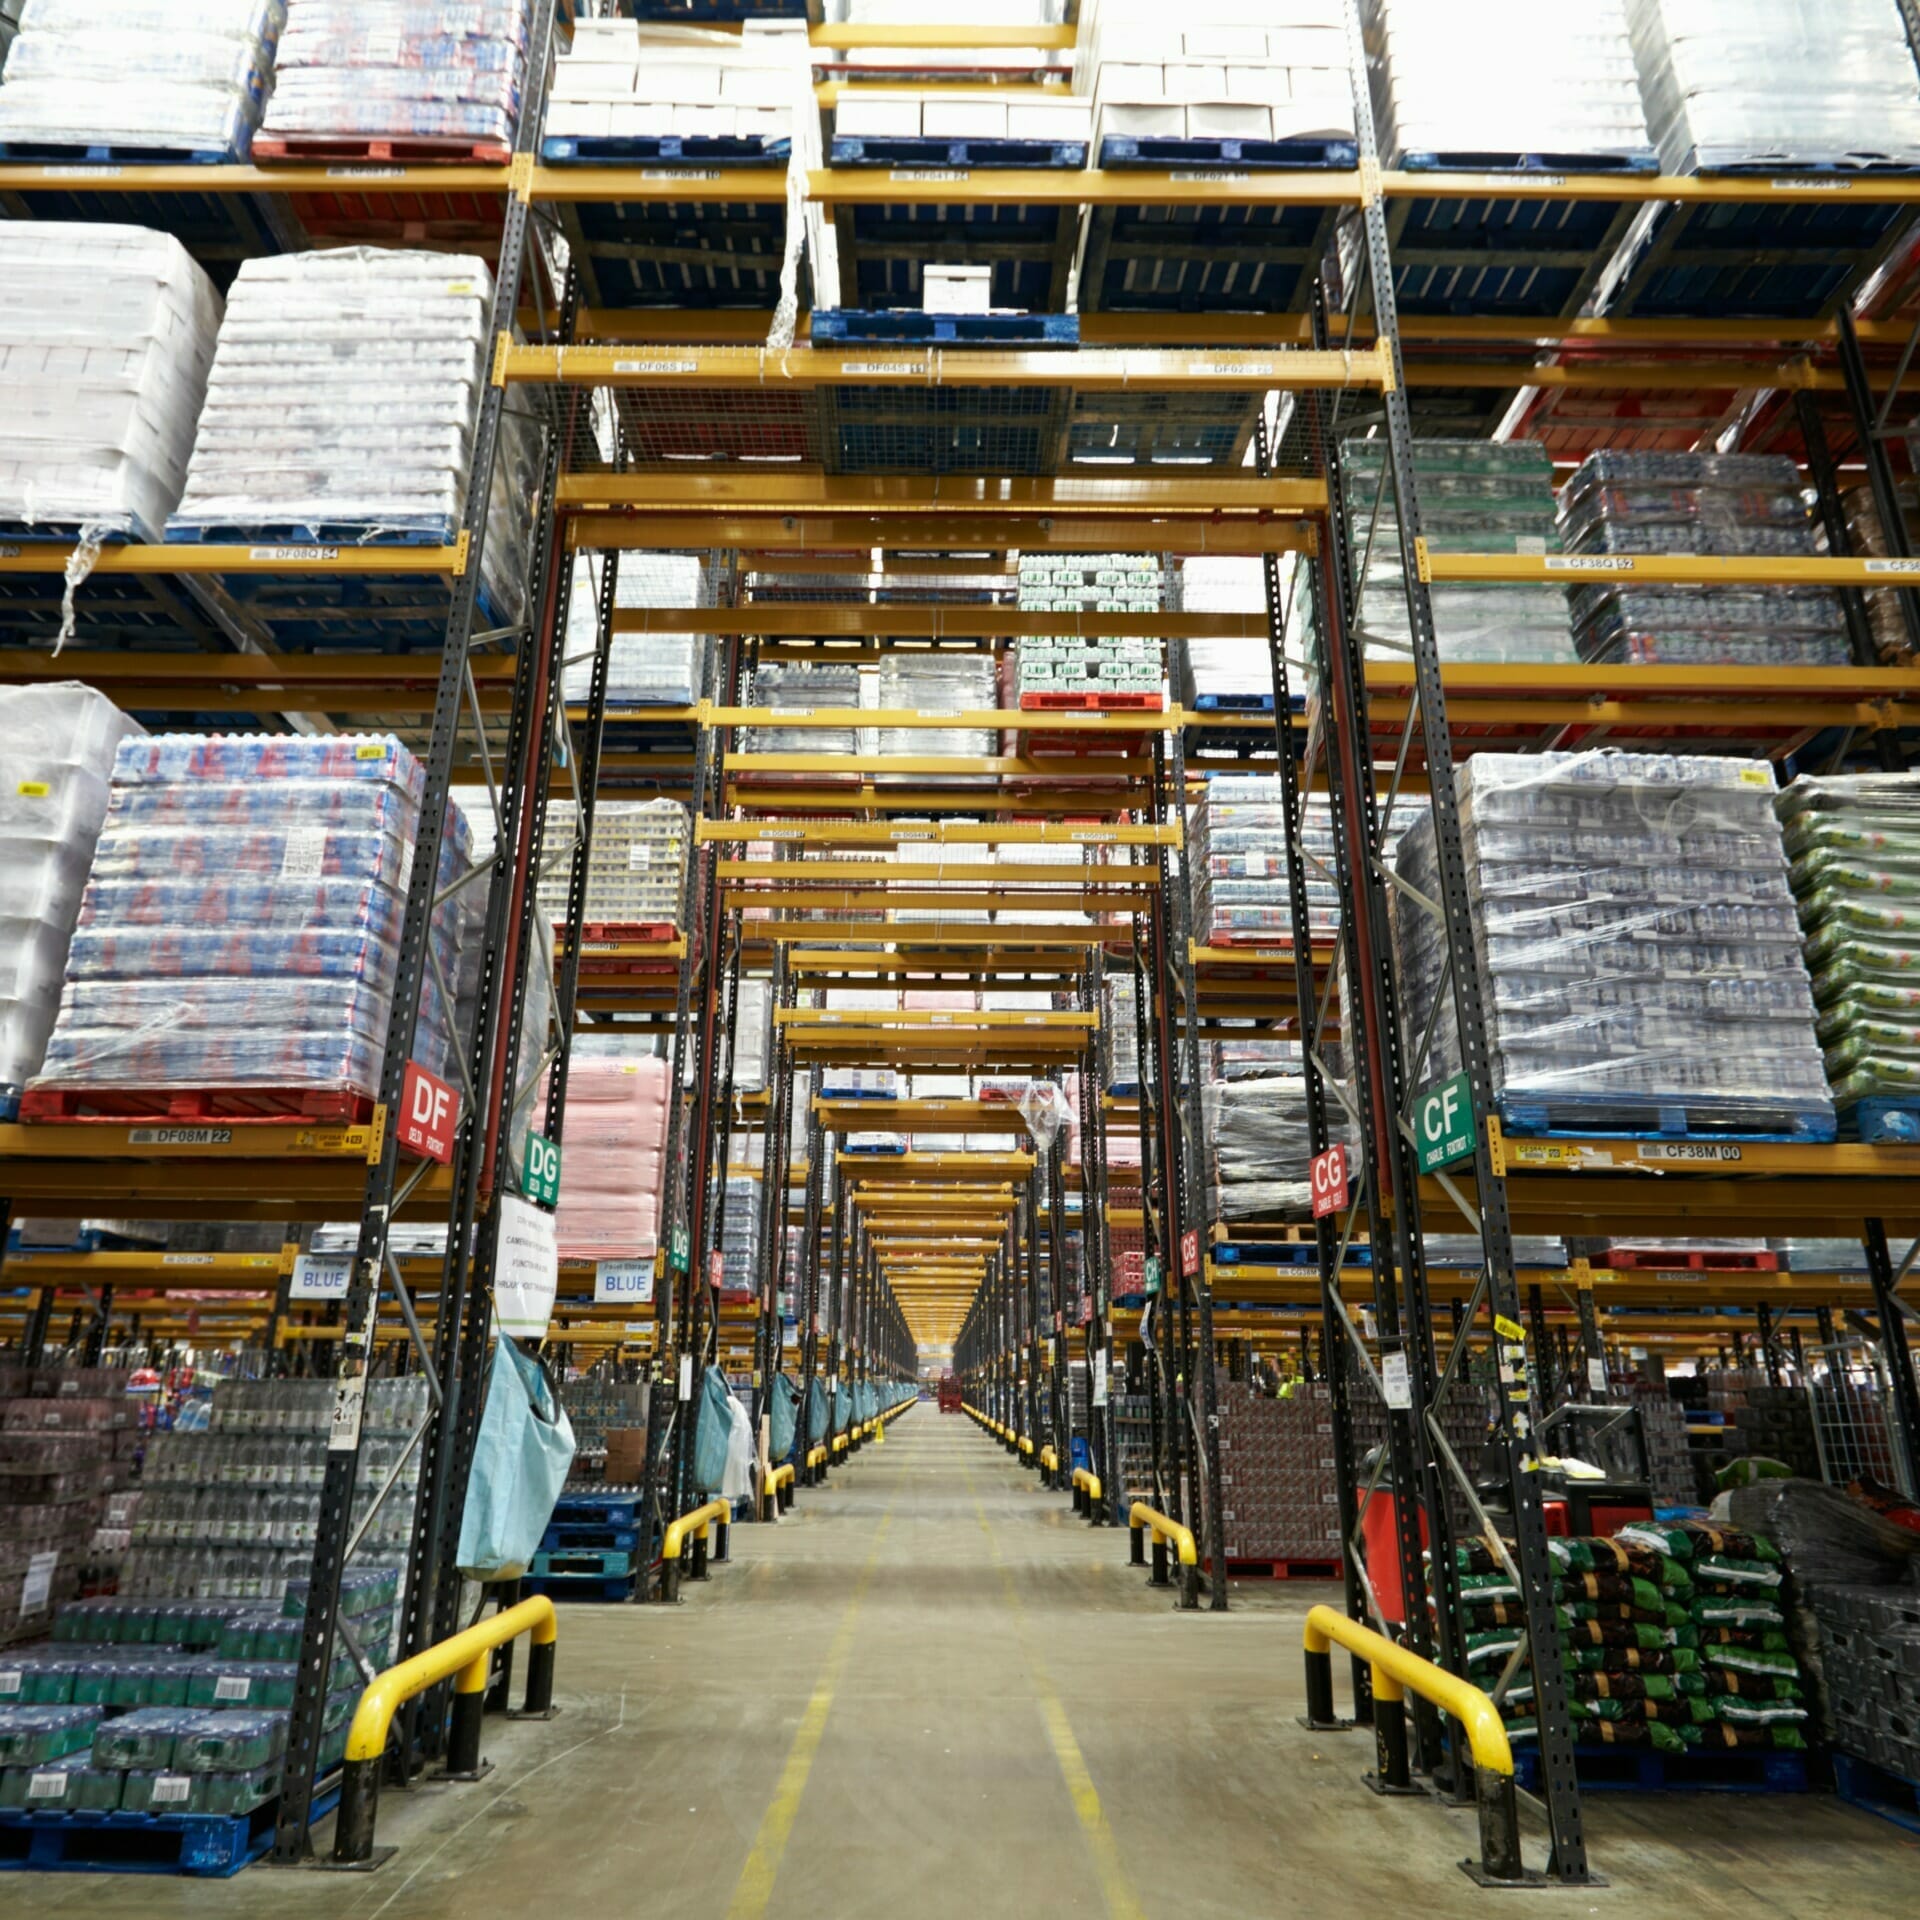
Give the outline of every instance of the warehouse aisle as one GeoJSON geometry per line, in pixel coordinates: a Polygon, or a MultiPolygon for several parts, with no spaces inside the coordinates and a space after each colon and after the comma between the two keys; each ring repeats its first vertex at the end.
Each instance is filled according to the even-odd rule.
{"type": "MultiPolygon", "coordinates": [[[[985,1920],[1030,1913],[1183,1920],[1268,1913],[1346,1920],[1357,1900],[1446,1920],[1485,1913],[1488,1901],[1453,1866],[1473,1848],[1468,1815],[1372,1798],[1356,1782],[1370,1754],[1360,1735],[1313,1739],[1300,1729],[1299,1616],[1325,1589],[1248,1583],[1228,1616],[1177,1616],[1127,1569],[1125,1535],[1088,1530],[970,1423],[921,1405],[778,1528],[740,1528],[736,1560],[674,1611],[574,1607],[563,1612],[557,1721],[489,1729],[486,1747],[498,1770],[483,1784],[386,1797],[379,1834],[400,1856],[373,1877],[254,1871],[220,1887],[168,1879],[43,1878],[32,1883],[36,1913],[428,1920],[484,1915],[675,1920],[985,1920]]],[[[1722,1915],[1871,1916],[1910,1911],[1917,1848],[1892,1828],[1823,1799],[1608,1801],[1588,1799],[1589,1844],[1613,1888],[1583,1903],[1626,1902],[1637,1920],[1722,1915]]]]}

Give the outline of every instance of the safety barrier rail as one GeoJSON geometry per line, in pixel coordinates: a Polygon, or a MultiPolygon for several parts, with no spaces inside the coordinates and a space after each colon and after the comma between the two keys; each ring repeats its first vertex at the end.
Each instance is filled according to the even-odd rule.
{"type": "Polygon", "coordinates": [[[1097,1526],[1104,1523],[1103,1489],[1099,1477],[1088,1469],[1076,1468],[1072,1470],[1073,1503],[1075,1512],[1086,1516],[1091,1524],[1097,1526]]]}
{"type": "Polygon", "coordinates": [[[1511,1885],[1531,1880],[1521,1861],[1513,1756],[1506,1728],[1492,1699],[1483,1691],[1326,1605],[1315,1605],[1308,1613],[1304,1630],[1308,1725],[1322,1730],[1335,1726],[1331,1647],[1336,1642],[1371,1665],[1379,1785],[1389,1793],[1411,1788],[1404,1696],[1410,1690],[1436,1705],[1463,1729],[1472,1755],[1481,1847],[1481,1861],[1463,1863],[1471,1876],[1484,1884],[1511,1885]]]}
{"type": "Polygon", "coordinates": [[[1134,1502],[1129,1511],[1131,1565],[1148,1565],[1145,1546],[1148,1533],[1152,1538],[1150,1585],[1163,1588],[1172,1584],[1168,1556],[1169,1547],[1175,1550],[1181,1571],[1179,1606],[1185,1610],[1197,1609],[1199,1572],[1196,1542],[1189,1528],[1141,1502],[1134,1502]]]}
{"type": "Polygon", "coordinates": [[[524,1633],[531,1633],[524,1711],[530,1715],[550,1712],[557,1641],[557,1614],[551,1598],[539,1597],[518,1603],[381,1673],[365,1688],[349,1728],[332,1859],[337,1866],[376,1866],[395,1851],[373,1847],[381,1773],[392,1719],[403,1704],[450,1678],[455,1682],[445,1769],[449,1775],[473,1777],[480,1771],[480,1740],[491,1653],[524,1633]]]}
{"type": "Polygon", "coordinates": [[[713,1535],[712,1559],[716,1564],[728,1560],[728,1542],[732,1508],[726,1500],[712,1500],[669,1523],[663,1532],[661,1596],[662,1602],[677,1602],[686,1544],[692,1540],[692,1565],[686,1577],[697,1581],[708,1579],[708,1540],[713,1535]]]}
{"type": "Polygon", "coordinates": [[[794,1497],[795,1469],[791,1463],[784,1463],[771,1469],[767,1477],[763,1497],[762,1518],[770,1521],[777,1513],[789,1510],[794,1497]]]}

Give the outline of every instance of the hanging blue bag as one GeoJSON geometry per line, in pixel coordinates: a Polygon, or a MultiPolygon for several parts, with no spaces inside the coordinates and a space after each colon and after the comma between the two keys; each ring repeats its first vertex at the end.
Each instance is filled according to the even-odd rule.
{"type": "Polygon", "coordinates": [[[521,1353],[513,1340],[503,1334],[497,1341],[463,1509],[457,1560],[461,1573],[483,1582],[516,1579],[526,1573],[545,1533],[575,1455],[575,1440],[571,1425],[538,1361],[521,1353]]]}
{"type": "Polygon", "coordinates": [[[793,1450],[800,1396],[797,1386],[785,1374],[777,1374],[774,1379],[769,1406],[770,1433],[769,1438],[769,1458],[776,1465],[786,1460],[793,1450]]]}
{"type": "Polygon", "coordinates": [[[693,1453],[693,1482],[699,1491],[712,1495],[722,1492],[726,1474],[731,1440],[731,1415],[728,1408],[733,1396],[724,1374],[717,1366],[705,1370],[698,1406],[698,1417],[693,1453]]]}

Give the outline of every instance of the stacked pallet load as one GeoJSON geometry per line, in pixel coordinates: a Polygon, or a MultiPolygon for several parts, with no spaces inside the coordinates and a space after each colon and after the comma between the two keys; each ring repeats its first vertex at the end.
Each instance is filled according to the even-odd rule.
{"type": "Polygon", "coordinates": [[[275,46],[286,18],[286,0],[26,0],[0,85],[0,150],[14,160],[81,155],[124,162],[180,159],[244,161],[248,156],[273,84],[275,46]]]}
{"type": "Polygon", "coordinates": [[[842,94],[836,109],[829,158],[835,166],[950,163],[973,165],[1080,167],[1087,163],[1094,108],[1088,100],[1043,94],[1022,95],[1009,90],[945,87],[920,93],[907,89],[842,94]]]}
{"type": "Polygon", "coordinates": [[[1920,1142],[1920,987],[1912,981],[1916,955],[1911,934],[1915,901],[1920,901],[1920,774],[1801,777],[1780,793],[1774,804],[1783,824],[1819,1017],[1818,1029],[1837,1107],[1849,1135],[1876,1143],[1920,1142]]]}
{"type": "MultiPolygon", "coordinates": [[[[1197,711],[1273,711],[1272,665],[1265,636],[1188,638],[1180,652],[1181,672],[1178,690],[1182,705],[1197,711]]],[[[1219,613],[1264,616],[1268,613],[1264,562],[1248,557],[1192,556],[1185,559],[1175,579],[1176,594],[1169,596],[1172,609],[1189,614],[1219,613]]]]}
{"type": "MultiPolygon", "coordinates": [[[[997,700],[996,668],[991,656],[923,653],[890,653],[882,660],[876,676],[876,705],[879,712],[913,712],[922,717],[994,710],[997,700]]],[[[882,727],[877,730],[877,752],[885,758],[948,758],[974,761],[994,754],[996,735],[991,729],[882,727]]],[[[964,768],[952,774],[877,774],[876,784],[937,785],[968,778],[964,768]]],[[[992,858],[992,848],[967,849],[967,858],[992,858]]]]}
{"type": "MultiPolygon", "coordinates": [[[[695,555],[628,553],[619,556],[615,594],[616,625],[608,651],[607,708],[610,716],[637,709],[689,707],[702,696],[711,635],[619,631],[619,614],[651,608],[679,610],[716,604],[717,571],[695,555]]],[[[584,556],[576,560],[564,671],[564,695],[569,704],[585,705],[590,697],[599,633],[599,590],[590,561],[584,556]]]]}
{"type": "Polygon", "coordinates": [[[173,236],[115,224],[17,221],[0,224],[0,401],[8,421],[6,445],[0,452],[0,529],[10,534],[156,542],[181,496],[214,353],[222,305],[208,277],[173,236]]]}
{"type": "MultiPolygon", "coordinates": [[[[1542,556],[1560,552],[1549,455],[1542,445],[1524,440],[1502,443],[1423,439],[1412,443],[1423,535],[1431,552],[1542,556]]],[[[1573,663],[1574,655],[1566,593],[1554,584],[1457,583],[1435,584],[1430,595],[1437,645],[1443,660],[1513,663],[1573,663]]],[[[1385,470],[1387,452],[1382,440],[1349,440],[1343,450],[1341,472],[1354,568],[1360,579],[1359,627],[1369,659],[1408,661],[1413,651],[1395,493],[1385,470]]]]}
{"type": "MultiPolygon", "coordinates": [[[[1200,801],[1189,808],[1193,936],[1207,946],[1292,947],[1293,933],[1289,853],[1283,780],[1277,775],[1211,775],[1200,801]]],[[[1329,941],[1338,931],[1340,915],[1331,815],[1327,800],[1309,798],[1301,842],[1310,861],[1306,883],[1311,934],[1329,941]]]]}
{"type": "Polygon", "coordinates": [[[1201,157],[1249,157],[1273,164],[1352,166],[1357,149],[1346,16],[1341,0],[1198,0],[1170,22],[1155,0],[1087,0],[1081,11],[1074,91],[1092,96],[1097,163],[1103,167],[1166,164],[1201,157]]]}
{"type": "Polygon", "coordinates": [[[1203,1099],[1209,1166],[1214,1184],[1218,1217],[1227,1223],[1305,1217],[1311,1205],[1309,1167],[1312,1156],[1305,1080],[1299,1073],[1267,1073],[1255,1077],[1213,1078],[1204,1083],[1203,1099]]]}
{"type": "Polygon", "coordinates": [[[570,1062],[563,1115],[566,1160],[555,1224],[560,1256],[571,1260],[651,1262],[657,1250],[668,1118],[668,1064],[660,1058],[587,1058],[570,1062]]]}
{"type": "Polygon", "coordinates": [[[1666,172],[1825,170],[1920,166],[1920,83],[1899,0],[1628,0],[1627,12],[1647,117],[1666,172]]]}
{"type": "MultiPolygon", "coordinates": [[[[832,1064],[820,1069],[821,1095],[826,1099],[892,1101],[899,1095],[899,1074],[893,1069],[832,1064]]],[[[854,1027],[862,1025],[859,1015],[892,1016],[900,1011],[899,989],[832,986],[826,990],[826,1012],[837,1017],[827,1024],[854,1027]]]]}
{"type": "Polygon", "coordinates": [[[544,131],[543,157],[553,163],[712,157],[785,157],[801,115],[814,114],[804,22],[747,17],[735,33],[627,18],[576,21],[572,45],[557,61],[544,131]]]}
{"type": "MultiPolygon", "coordinates": [[[[1842,497],[1849,548],[1853,555],[1873,559],[1909,556],[1920,551],[1920,484],[1906,479],[1897,483],[1895,491],[1901,537],[1897,550],[1890,540],[1871,488],[1849,488],[1842,497]]],[[[1864,594],[1876,654],[1883,665],[1910,664],[1916,650],[1915,639],[1907,623],[1908,596],[1893,588],[1872,588],[1864,594]]]]}
{"type": "MultiPolygon", "coordinates": [[[[637,941],[669,939],[681,916],[690,832],[690,814],[683,803],[662,798],[644,802],[603,799],[595,805],[583,921],[592,939],[637,941]]],[[[543,872],[535,894],[540,911],[559,932],[565,922],[571,851],[577,838],[577,813],[573,802],[555,799],[548,802],[543,872]]]]}
{"type": "Polygon", "coordinates": [[[857,710],[863,705],[860,669],[851,664],[799,663],[764,663],[753,670],[748,703],[769,711],[771,723],[746,729],[743,751],[755,754],[793,754],[851,756],[860,751],[860,729],[856,726],[827,728],[778,725],[780,713],[810,714],[817,710],[857,710]]]}
{"type": "Polygon", "coordinates": [[[1463,34],[1455,0],[1367,0],[1362,12],[1373,69],[1380,149],[1388,165],[1416,168],[1534,168],[1580,172],[1658,169],[1641,100],[1624,0],[1585,0],[1541,6],[1534,0],[1483,0],[1473,10],[1471,34],[1463,34]]]}
{"type": "MultiPolygon", "coordinates": [[[[20,1102],[23,1119],[110,1116],[365,1118],[378,1094],[425,772],[392,738],[169,735],[121,740],[107,810],[69,955],[65,990],[43,1067],[20,1102]]],[[[459,978],[463,913],[446,892],[468,869],[468,832],[459,808],[449,802],[426,971],[412,1056],[434,1075],[450,1076],[455,1013],[438,984],[459,978]]]]}
{"type": "MultiPolygon", "coordinates": [[[[1814,557],[1817,544],[1795,464],[1788,457],[1602,451],[1589,455],[1560,494],[1560,528],[1568,554],[1635,558],[1668,554],[1793,559],[1814,557]]],[[[1610,664],[1846,666],[1851,658],[1841,602],[1835,593],[1820,587],[1723,588],[1690,586],[1651,587],[1584,585],[1573,593],[1575,639],[1582,659],[1610,664]]]]}
{"type": "Polygon", "coordinates": [[[526,89],[532,0],[376,0],[286,0],[286,22],[277,53],[275,87],[257,148],[260,159],[445,160],[503,166],[511,157],[526,89]]]}
{"type": "Polygon", "coordinates": [[[1228,1564],[1253,1563],[1295,1576],[1332,1577],[1342,1557],[1330,1390],[1323,1384],[1302,1384],[1285,1400],[1257,1393],[1221,1374],[1217,1387],[1220,1427],[1222,1532],[1228,1564]]]}
{"type": "MultiPolygon", "coordinates": [[[[1732,758],[1604,752],[1472,756],[1459,774],[1461,832],[1496,1105],[1509,1130],[1833,1139],[1835,1123],[1773,797],[1773,768],[1732,758]]],[[[1407,1032],[1424,1033],[1441,987],[1446,948],[1440,922],[1396,888],[1390,900],[1407,1032]]],[[[1431,818],[1422,813],[1399,843],[1397,872],[1427,900],[1441,897],[1431,818]]],[[[1438,1011],[1423,1088],[1439,1084],[1461,1069],[1451,993],[1438,1011]]]]}
{"type": "Polygon", "coordinates": [[[1101,613],[1156,615],[1165,609],[1165,573],[1157,555],[1107,554],[1022,557],[1018,603],[1021,611],[1069,614],[1058,637],[1021,637],[1015,652],[1015,691],[1021,708],[1164,707],[1161,642],[1149,637],[1093,637],[1101,613]]]}
{"type": "Polygon", "coordinates": [[[8,744],[7,780],[0,784],[0,977],[0,1118],[12,1119],[24,1084],[39,1071],[58,1012],[69,950],[108,804],[109,781],[119,742],[141,730],[101,695],[74,682],[41,687],[0,689],[0,735],[8,744]]]}

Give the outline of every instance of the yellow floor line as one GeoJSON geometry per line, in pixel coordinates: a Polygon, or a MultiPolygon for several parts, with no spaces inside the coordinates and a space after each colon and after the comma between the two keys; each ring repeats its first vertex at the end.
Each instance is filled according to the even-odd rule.
{"type": "Polygon", "coordinates": [[[860,1607],[876,1567],[892,1517],[891,1509],[882,1516],[871,1552],[859,1576],[765,1814],[727,1911],[728,1920],[756,1920],[767,1911],[782,1858],[789,1840],[830,1713],[836,1689],[850,1654],[860,1607]]]}
{"type": "Polygon", "coordinates": [[[980,1527],[986,1538],[990,1560],[1000,1577],[1032,1678],[1043,1722],[1086,1840],[1110,1920],[1147,1920],[1121,1861],[1117,1841],[1063,1705],[1026,1630],[1024,1605],[976,1490],[970,1469],[962,1468],[980,1527]]]}

